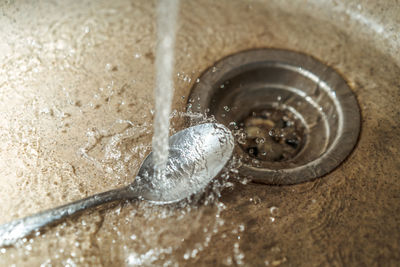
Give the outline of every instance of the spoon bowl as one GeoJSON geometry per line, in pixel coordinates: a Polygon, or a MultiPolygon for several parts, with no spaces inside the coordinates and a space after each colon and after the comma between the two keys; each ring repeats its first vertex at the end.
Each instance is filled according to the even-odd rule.
{"type": "Polygon", "coordinates": [[[68,204],[38,213],[0,226],[0,247],[12,245],[17,240],[47,225],[53,224],[67,217],[90,208],[109,202],[125,200],[145,200],[157,204],[167,204],[177,202],[203,190],[209,183],[222,169],[231,157],[234,146],[234,139],[230,131],[223,125],[215,123],[207,123],[194,126],[183,130],[170,137],[169,142],[170,149],[166,168],[161,176],[156,176],[153,161],[153,153],[149,154],[142,164],[135,180],[132,184],[126,187],[105,192],[68,204]]]}
{"type": "Polygon", "coordinates": [[[144,161],[132,186],[132,190],[141,190],[135,194],[138,194],[144,199],[153,203],[164,204],[180,201],[202,190],[222,169],[230,158],[234,147],[234,140],[232,135],[226,127],[220,124],[212,123],[207,123],[185,129],[170,137],[169,142],[170,149],[166,169],[162,177],[157,177],[154,175],[153,160],[153,155],[151,152],[144,161]]]}

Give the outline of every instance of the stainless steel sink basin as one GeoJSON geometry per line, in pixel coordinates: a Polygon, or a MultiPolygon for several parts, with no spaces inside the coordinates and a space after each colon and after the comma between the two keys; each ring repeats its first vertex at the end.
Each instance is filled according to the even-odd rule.
{"type": "MultiPolygon", "coordinates": [[[[218,60],[241,51],[259,48],[285,49],[310,55],[340,73],[356,96],[360,107],[362,122],[358,143],[351,155],[332,172],[316,180],[296,185],[274,186],[250,182],[228,169],[222,178],[232,182],[220,195],[209,193],[191,204],[170,207],[155,207],[134,203],[124,203],[89,212],[27,238],[12,247],[0,248],[0,265],[35,266],[111,266],[239,265],[252,266],[394,266],[399,263],[400,237],[400,148],[400,8],[398,1],[258,0],[247,1],[233,0],[182,0],[177,33],[175,95],[173,105],[176,114],[186,111],[186,101],[198,77],[218,60]]],[[[152,127],[156,1],[44,1],[35,3],[28,1],[8,1],[0,4],[0,183],[0,224],[8,221],[132,182],[141,161],[150,150],[152,127]]],[[[172,123],[176,130],[184,127],[185,117],[175,116],[172,123]]]]}

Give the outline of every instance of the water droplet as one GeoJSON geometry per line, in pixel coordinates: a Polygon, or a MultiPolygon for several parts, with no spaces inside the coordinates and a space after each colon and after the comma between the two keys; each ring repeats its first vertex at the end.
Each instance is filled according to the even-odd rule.
{"type": "Polygon", "coordinates": [[[265,143],[265,138],[259,137],[257,137],[255,141],[257,144],[261,144],[265,143]]]}
{"type": "Polygon", "coordinates": [[[183,257],[186,261],[187,260],[191,257],[190,256],[189,252],[186,252],[183,257]]]}
{"type": "Polygon", "coordinates": [[[276,133],[274,129],[271,129],[269,132],[269,136],[273,137],[277,134],[276,133]]]}
{"type": "Polygon", "coordinates": [[[271,206],[269,210],[271,215],[276,216],[278,213],[278,208],[274,206],[271,206]]]}

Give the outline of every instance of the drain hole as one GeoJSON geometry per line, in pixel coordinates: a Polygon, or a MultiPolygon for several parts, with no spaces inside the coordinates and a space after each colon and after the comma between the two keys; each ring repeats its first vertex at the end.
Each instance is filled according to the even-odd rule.
{"type": "Polygon", "coordinates": [[[353,149],[358,137],[360,125],[360,117],[358,105],[355,97],[346,83],[335,71],[310,56],[289,51],[272,49],[262,49],[242,52],[223,59],[203,73],[193,88],[189,100],[188,107],[192,107],[191,111],[214,116],[216,120],[231,128],[236,138],[235,154],[243,164],[239,171],[244,176],[251,177],[253,181],[274,184],[292,184],[307,181],[326,174],[339,165],[353,149]]]}
{"type": "Polygon", "coordinates": [[[302,148],[306,137],[305,127],[298,117],[287,109],[271,108],[252,111],[247,117],[240,121],[234,135],[241,136],[237,140],[243,150],[247,152],[250,157],[261,161],[274,162],[288,161],[294,158],[302,148]]]}

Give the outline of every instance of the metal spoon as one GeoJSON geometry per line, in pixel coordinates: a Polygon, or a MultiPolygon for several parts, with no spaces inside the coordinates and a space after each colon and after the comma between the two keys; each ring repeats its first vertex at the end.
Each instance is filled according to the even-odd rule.
{"type": "Polygon", "coordinates": [[[68,204],[38,213],[0,226],[0,247],[11,245],[17,240],[45,226],[59,221],[78,212],[109,202],[136,199],[149,201],[158,204],[165,204],[180,201],[200,191],[219,173],[230,158],[234,147],[233,137],[229,130],[223,125],[214,123],[206,123],[185,129],[171,136],[169,140],[170,150],[166,169],[163,177],[157,178],[154,174],[152,155],[151,152],[142,164],[135,180],[132,184],[126,187],[105,192],[68,204]]]}

